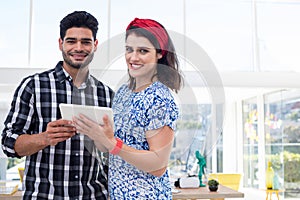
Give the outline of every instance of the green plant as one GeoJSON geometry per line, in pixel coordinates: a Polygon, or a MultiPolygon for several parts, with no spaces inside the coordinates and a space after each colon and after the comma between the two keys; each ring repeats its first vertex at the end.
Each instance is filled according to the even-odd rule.
{"type": "Polygon", "coordinates": [[[214,179],[210,179],[212,180],[209,180],[207,184],[210,186],[218,186],[219,184],[220,183],[216,180],[214,179]]]}

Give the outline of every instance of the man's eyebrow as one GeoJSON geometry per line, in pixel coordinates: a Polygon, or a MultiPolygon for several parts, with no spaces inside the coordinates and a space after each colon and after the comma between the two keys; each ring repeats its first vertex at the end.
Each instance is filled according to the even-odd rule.
{"type": "MultiPolygon", "coordinates": [[[[88,38],[83,38],[79,39],[79,40],[84,41],[92,41],[92,39],[88,38]]],[[[66,40],[78,40],[77,38],[69,37],[67,38],[64,39],[66,40]]]]}
{"type": "Polygon", "coordinates": [[[65,40],[75,40],[77,39],[72,37],[69,37],[65,38],[65,40]]]}
{"type": "Polygon", "coordinates": [[[80,40],[88,41],[92,41],[92,39],[90,38],[83,38],[80,40]]]}

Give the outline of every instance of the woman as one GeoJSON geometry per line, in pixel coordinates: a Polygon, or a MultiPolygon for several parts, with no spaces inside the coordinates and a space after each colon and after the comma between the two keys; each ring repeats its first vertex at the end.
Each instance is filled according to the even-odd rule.
{"type": "Polygon", "coordinates": [[[182,84],[182,78],[178,70],[178,62],[173,44],[165,28],[159,23],[150,19],[140,19],[136,18],[127,26],[126,39],[126,50],[125,57],[128,68],[129,79],[129,83],[122,85],[117,92],[114,98],[112,107],[114,112],[114,129],[108,121],[108,117],[103,117],[104,125],[100,126],[89,120],[84,116],[80,114],[80,119],[74,117],[74,121],[78,132],[85,134],[95,141],[98,148],[102,151],[109,151],[111,154],[109,160],[109,194],[111,199],[172,199],[171,188],[167,170],[167,166],[172,147],[174,137],[175,121],[177,120],[179,113],[170,89],[176,92],[179,90],[182,84]]]}

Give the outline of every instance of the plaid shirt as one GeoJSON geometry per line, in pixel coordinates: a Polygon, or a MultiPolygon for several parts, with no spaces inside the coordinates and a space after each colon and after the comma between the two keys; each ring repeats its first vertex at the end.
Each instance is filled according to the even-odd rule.
{"type": "MultiPolygon", "coordinates": [[[[25,186],[24,199],[107,199],[107,174],[106,167],[103,163],[103,158],[96,149],[94,143],[87,137],[81,134],[77,134],[71,138],[54,146],[49,146],[32,155],[26,157],[25,172],[25,186]]],[[[94,105],[106,107],[111,107],[113,95],[113,91],[90,75],[85,82],[79,88],[73,87],[72,79],[62,67],[62,62],[59,62],[55,68],[42,73],[33,75],[28,77],[23,80],[15,92],[10,111],[5,122],[5,127],[2,134],[2,148],[4,153],[10,157],[19,157],[14,150],[14,145],[19,135],[26,134],[37,134],[46,130],[47,124],[51,121],[62,118],[59,108],[59,103],[70,103],[86,105],[94,105]]]]}

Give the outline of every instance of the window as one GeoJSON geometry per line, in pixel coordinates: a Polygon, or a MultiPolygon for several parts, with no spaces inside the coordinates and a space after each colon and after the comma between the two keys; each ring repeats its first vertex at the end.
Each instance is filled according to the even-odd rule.
{"type": "Polygon", "coordinates": [[[30,17],[29,1],[24,1],[13,0],[7,1],[2,3],[0,9],[0,18],[5,20],[1,20],[0,24],[2,28],[0,35],[0,53],[2,58],[0,68],[21,67],[28,64],[28,56],[29,34],[29,15],[30,17]]]}
{"type": "Polygon", "coordinates": [[[244,131],[243,136],[244,140],[243,144],[244,148],[244,184],[245,187],[251,187],[258,188],[259,183],[258,182],[258,129],[257,125],[258,121],[258,114],[257,107],[256,98],[252,98],[250,99],[244,100],[242,104],[243,114],[243,127],[244,131]]]}
{"type": "Polygon", "coordinates": [[[300,129],[300,90],[285,90],[265,95],[265,140],[266,162],[271,160],[273,169],[278,175],[282,181],[281,183],[284,187],[286,189],[285,194],[286,197],[300,197],[300,170],[300,129]]]}

